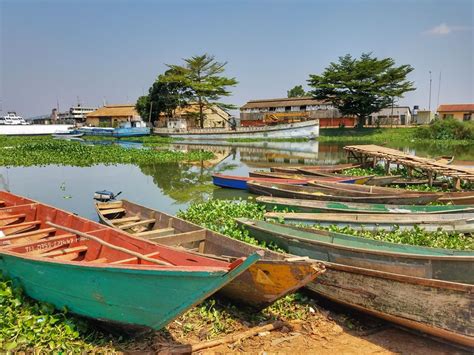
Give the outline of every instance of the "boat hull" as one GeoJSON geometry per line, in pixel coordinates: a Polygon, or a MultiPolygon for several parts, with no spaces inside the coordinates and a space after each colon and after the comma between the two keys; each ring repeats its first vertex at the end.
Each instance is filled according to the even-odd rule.
{"type": "Polygon", "coordinates": [[[390,205],[362,203],[338,202],[331,202],[312,200],[281,198],[277,198],[264,196],[256,197],[256,202],[265,206],[268,211],[289,211],[301,213],[326,213],[330,212],[335,213],[380,213],[403,214],[445,214],[474,212],[474,205],[469,205],[463,206],[457,205],[435,206],[403,205],[390,205]]]}
{"type": "MultiPolygon", "coordinates": [[[[402,275],[405,270],[410,270],[410,265],[398,264],[399,268],[386,262],[385,268],[391,268],[396,272],[389,272],[368,269],[367,267],[355,267],[341,264],[352,261],[340,256],[337,263],[326,262],[326,272],[318,278],[317,282],[312,282],[306,287],[316,293],[331,300],[382,318],[400,325],[433,335],[461,345],[470,347],[474,346],[474,327],[471,317],[471,311],[474,306],[474,286],[466,284],[402,275]]],[[[289,252],[296,255],[305,256],[321,260],[329,259],[327,253],[303,241],[283,238],[279,233],[270,235],[258,233],[251,229],[251,235],[259,240],[268,242],[272,241],[289,252]]],[[[371,261],[366,261],[365,266],[369,265],[371,261]]]]}
{"type": "Polygon", "coordinates": [[[293,179],[257,178],[242,177],[238,176],[233,176],[217,174],[212,175],[213,184],[220,187],[225,188],[231,188],[235,189],[248,190],[247,181],[251,180],[256,181],[275,182],[287,184],[301,185],[305,185],[306,183],[305,181],[293,179]]]}
{"type": "Polygon", "coordinates": [[[159,330],[194,305],[198,304],[257,260],[248,260],[247,265],[236,270],[233,276],[225,272],[199,272],[152,270],[136,270],[126,268],[90,267],[27,259],[13,255],[3,255],[0,259],[0,270],[25,290],[26,294],[35,299],[53,304],[58,309],[66,308],[76,314],[100,320],[127,325],[148,327],[159,330]]]}
{"type": "Polygon", "coordinates": [[[252,236],[267,243],[274,243],[284,250],[294,251],[304,248],[310,257],[318,260],[404,275],[432,279],[469,284],[474,284],[474,252],[407,245],[376,240],[328,231],[318,230],[262,221],[250,220],[241,218],[236,220],[240,225],[249,231],[252,236]]]}
{"type": "Polygon", "coordinates": [[[319,120],[314,120],[312,121],[300,122],[296,123],[275,125],[276,126],[254,127],[238,127],[235,131],[227,130],[207,129],[184,132],[171,132],[161,129],[155,129],[155,133],[161,136],[194,140],[215,140],[238,139],[288,139],[295,138],[316,139],[319,135],[319,120]]]}
{"type": "MultiPolygon", "coordinates": [[[[305,187],[298,187],[298,189],[290,188],[287,186],[275,184],[268,184],[253,182],[249,182],[248,186],[251,193],[258,195],[280,197],[298,199],[303,199],[325,201],[356,202],[387,204],[413,204],[422,205],[434,201],[440,197],[435,194],[411,194],[403,195],[399,194],[395,195],[379,195],[361,194],[354,196],[350,196],[344,192],[340,192],[335,190],[329,189],[305,187]]],[[[344,185],[351,186],[350,184],[342,184],[344,185]]]]}
{"type": "MultiPolygon", "coordinates": [[[[257,247],[200,227],[192,223],[139,205],[122,199],[123,207],[130,216],[139,215],[143,218],[155,218],[159,223],[158,227],[171,226],[176,234],[166,235],[150,239],[154,243],[169,246],[177,246],[189,249],[195,249],[207,256],[212,255],[239,258],[260,251],[264,253],[261,259],[223,288],[218,292],[238,303],[243,303],[259,309],[266,307],[287,294],[295,291],[314,279],[324,270],[324,266],[320,263],[304,260],[290,260],[292,256],[267,250],[262,250],[257,247]]],[[[98,214],[101,221],[109,226],[118,227],[112,223],[113,219],[106,218],[96,204],[98,214]]]]}

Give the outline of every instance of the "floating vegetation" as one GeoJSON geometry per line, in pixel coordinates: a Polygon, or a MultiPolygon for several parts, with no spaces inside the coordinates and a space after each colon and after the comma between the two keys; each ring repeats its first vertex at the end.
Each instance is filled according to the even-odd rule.
{"type": "Polygon", "coordinates": [[[55,310],[53,306],[32,300],[24,295],[21,289],[13,286],[11,282],[4,279],[0,273],[0,350],[9,351],[25,351],[38,353],[61,352],[70,352],[98,350],[102,352],[112,352],[110,337],[92,328],[90,322],[68,314],[66,310],[61,311],[55,310]]]}
{"type": "Polygon", "coordinates": [[[0,165],[5,166],[37,166],[54,164],[58,165],[81,166],[90,166],[98,164],[150,164],[189,161],[198,161],[212,159],[214,156],[211,152],[198,150],[186,152],[167,150],[141,149],[129,149],[121,147],[117,145],[86,145],[79,142],[62,140],[56,140],[49,137],[0,137],[0,165]]]}

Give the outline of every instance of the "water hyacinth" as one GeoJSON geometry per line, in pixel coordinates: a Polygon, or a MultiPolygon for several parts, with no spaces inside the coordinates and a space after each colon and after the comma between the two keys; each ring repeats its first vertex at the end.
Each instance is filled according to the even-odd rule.
{"type": "Polygon", "coordinates": [[[187,161],[196,161],[212,159],[214,156],[211,152],[203,151],[194,151],[186,152],[167,150],[143,149],[129,149],[114,145],[85,145],[80,142],[61,140],[56,140],[49,137],[4,137],[0,139],[0,165],[5,166],[38,166],[47,165],[90,166],[97,164],[144,164],[163,163],[187,161]]]}

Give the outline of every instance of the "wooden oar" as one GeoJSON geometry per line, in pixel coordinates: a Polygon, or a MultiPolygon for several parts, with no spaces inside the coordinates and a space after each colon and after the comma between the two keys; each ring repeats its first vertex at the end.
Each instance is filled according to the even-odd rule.
{"type": "Polygon", "coordinates": [[[109,243],[104,241],[99,238],[86,233],[81,232],[77,230],[56,224],[52,222],[45,222],[52,227],[66,231],[88,239],[93,240],[100,244],[112,249],[123,252],[149,262],[160,265],[173,266],[173,264],[163,261],[151,258],[148,257],[140,253],[129,250],[109,243]]]}

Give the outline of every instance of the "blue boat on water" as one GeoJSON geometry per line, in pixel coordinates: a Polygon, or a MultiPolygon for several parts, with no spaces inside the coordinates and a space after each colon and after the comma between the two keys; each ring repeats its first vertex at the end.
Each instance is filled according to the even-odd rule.
{"type": "Polygon", "coordinates": [[[129,137],[146,136],[151,134],[151,128],[146,126],[146,123],[142,121],[133,121],[131,122],[126,122],[122,123],[119,127],[115,128],[109,127],[83,127],[79,129],[83,133],[88,136],[104,136],[120,138],[129,137]]]}

